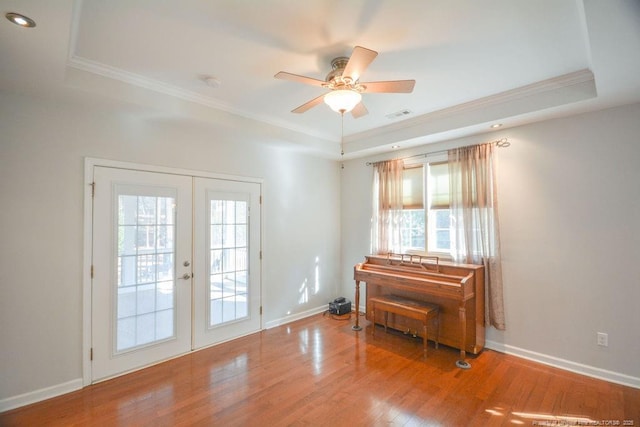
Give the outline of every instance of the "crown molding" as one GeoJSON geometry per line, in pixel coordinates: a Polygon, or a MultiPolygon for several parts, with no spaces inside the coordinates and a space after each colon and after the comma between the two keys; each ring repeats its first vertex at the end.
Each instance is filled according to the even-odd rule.
{"type": "MultiPolygon", "coordinates": [[[[596,93],[594,75],[588,68],[580,70],[446,108],[359,133],[345,136],[345,153],[353,154],[395,143],[426,138],[438,134],[471,127],[484,123],[508,118],[595,97],[596,93]]],[[[325,140],[332,139],[327,135],[310,133],[308,128],[296,127],[287,122],[281,121],[262,115],[250,114],[206,96],[95,61],[75,55],[70,55],[68,62],[69,67],[145,89],[171,97],[281,128],[325,140]]]]}
{"type": "Polygon", "coordinates": [[[68,66],[77,69],[120,81],[129,84],[157,92],[188,101],[240,115],[239,111],[205,96],[189,91],[171,85],[111,66],[74,55],[69,58],[68,66]]]}
{"type": "Polygon", "coordinates": [[[594,74],[588,69],[584,69],[551,78],[506,91],[414,117],[381,127],[344,137],[348,153],[384,145],[424,137],[438,133],[454,130],[541,110],[595,97],[596,93],[594,74]]]}
{"type": "Polygon", "coordinates": [[[90,73],[156,92],[185,101],[192,102],[210,108],[215,109],[277,127],[308,135],[309,136],[325,140],[332,140],[331,136],[326,134],[310,132],[308,128],[299,127],[293,126],[288,122],[276,120],[268,116],[252,114],[243,111],[209,97],[165,83],[161,81],[149,78],[73,54],[68,57],[67,66],[74,69],[90,73]]]}

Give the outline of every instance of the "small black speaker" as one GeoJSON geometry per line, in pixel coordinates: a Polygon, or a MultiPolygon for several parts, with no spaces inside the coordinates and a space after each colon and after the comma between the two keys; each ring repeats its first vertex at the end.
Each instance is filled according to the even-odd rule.
{"type": "Polygon", "coordinates": [[[342,315],[347,314],[351,312],[351,301],[342,297],[340,297],[329,303],[329,314],[342,315]]]}

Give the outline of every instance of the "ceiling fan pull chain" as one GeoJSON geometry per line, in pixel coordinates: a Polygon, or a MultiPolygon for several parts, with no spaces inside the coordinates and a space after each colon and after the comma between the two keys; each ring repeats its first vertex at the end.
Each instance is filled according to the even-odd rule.
{"type": "Polygon", "coordinates": [[[346,111],[342,110],[340,111],[341,115],[341,139],[340,143],[341,147],[341,156],[344,156],[344,112],[346,111]]]}

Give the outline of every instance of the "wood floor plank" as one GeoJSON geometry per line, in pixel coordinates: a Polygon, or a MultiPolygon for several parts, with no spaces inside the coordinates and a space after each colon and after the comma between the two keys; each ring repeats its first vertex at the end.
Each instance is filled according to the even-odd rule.
{"type": "Polygon", "coordinates": [[[52,399],[0,414],[0,426],[192,426],[196,425],[253,426],[362,426],[381,425],[404,426],[498,426],[529,425],[539,422],[569,423],[576,419],[584,423],[608,420],[622,424],[626,420],[640,427],[640,390],[591,378],[488,350],[470,359],[473,368],[464,371],[454,366],[460,352],[442,345],[437,350],[429,343],[428,359],[424,359],[421,340],[393,331],[386,333],[378,326],[375,336],[371,336],[372,325],[363,320],[364,331],[352,332],[350,323],[319,315],[206,349],[52,399]]]}

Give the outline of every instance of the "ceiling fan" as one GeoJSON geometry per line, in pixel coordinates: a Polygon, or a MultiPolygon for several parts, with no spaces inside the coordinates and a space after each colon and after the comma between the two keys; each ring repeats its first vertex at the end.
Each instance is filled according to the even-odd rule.
{"type": "Polygon", "coordinates": [[[331,64],[332,68],[324,81],[317,79],[298,75],[282,71],[277,73],[274,77],[279,79],[288,80],[325,88],[331,91],[313,99],[292,110],[293,113],[303,113],[319,104],[323,101],[335,111],[341,113],[351,112],[355,119],[366,115],[368,111],[362,102],[361,93],[412,93],[416,80],[381,81],[375,82],[360,82],[360,78],[369,65],[376,57],[378,53],[374,51],[357,45],[353,50],[350,57],[338,57],[332,60],[331,64]]]}

